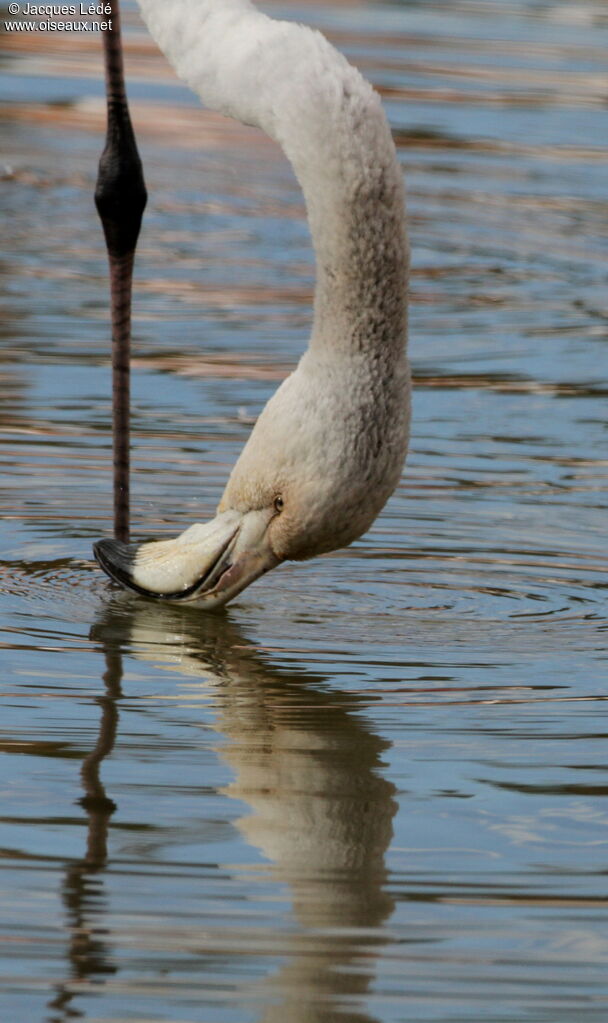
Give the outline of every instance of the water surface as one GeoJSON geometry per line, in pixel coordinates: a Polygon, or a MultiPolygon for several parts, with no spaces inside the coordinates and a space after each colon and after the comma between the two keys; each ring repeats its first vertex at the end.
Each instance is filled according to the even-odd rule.
{"type": "MultiPolygon", "coordinates": [[[[273,4],[271,12],[319,25],[382,92],[406,175],[413,254],[411,348],[416,384],[411,452],[398,490],[369,534],[347,550],[271,573],[220,615],[150,604],[112,589],[91,561],[91,541],[111,531],[109,366],[105,254],[91,199],[104,122],[98,38],[3,34],[0,67],[3,225],[0,373],[0,604],[2,616],[1,995],[3,1020],[218,1023],[475,1023],[600,1023],[608,1014],[608,817],[606,520],[608,463],[606,118],[608,21],[603,3],[519,0],[311,3],[273,4]]],[[[210,515],[255,416],[307,344],[314,271],[300,192],[278,148],[258,133],[204,112],[168,69],[128,3],[125,14],[130,92],[150,195],[138,259],[133,396],[133,534],[166,536],[210,515]]]]}

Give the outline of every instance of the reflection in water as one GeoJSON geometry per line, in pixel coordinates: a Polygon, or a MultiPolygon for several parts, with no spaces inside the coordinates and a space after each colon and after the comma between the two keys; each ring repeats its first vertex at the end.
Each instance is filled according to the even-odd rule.
{"type": "Polygon", "coordinates": [[[52,1012],[48,1023],[56,1023],[85,1015],[71,1005],[77,989],[74,984],[80,981],[94,979],[116,972],[104,936],[105,930],[94,922],[103,904],[103,870],[106,865],[109,821],[117,806],[107,795],[100,777],[100,766],[104,758],[110,754],[115,745],[119,715],[116,701],[121,697],[122,657],[118,647],[108,644],[105,650],[106,670],[103,676],[106,692],[96,700],[101,709],[98,738],[95,748],[83,759],[81,769],[82,784],[85,794],[80,801],[88,816],[86,853],[83,858],[68,864],[63,887],[63,897],[70,936],[68,951],[71,979],[57,986],[56,995],[48,1005],[52,1012]]]}
{"type": "MultiPolygon", "coordinates": [[[[392,835],[391,821],[396,809],[394,786],[381,776],[382,752],[389,745],[372,732],[359,710],[360,697],[324,688],[322,678],[275,670],[226,616],[205,616],[192,609],[151,604],[121,596],[106,606],[92,636],[103,644],[107,666],[98,744],[83,762],[82,773],[89,824],[86,856],[69,868],[64,888],[72,935],[69,950],[72,979],[95,978],[114,969],[106,944],[98,938],[100,927],[91,923],[99,912],[99,873],[106,863],[108,825],[115,806],[100,781],[99,764],[114,746],[118,717],[115,700],[121,696],[121,650],[128,646],[137,658],[178,667],[188,679],[190,695],[194,686],[213,690],[217,729],[228,739],[220,751],[236,775],[225,794],[247,803],[251,812],[235,822],[246,840],[272,861],[274,879],[289,886],[296,926],[286,934],[282,950],[286,965],[267,982],[270,989],[260,1020],[317,1023],[333,1019],[343,997],[351,1003],[366,994],[372,977],[370,951],[381,939],[379,929],[392,910],[392,901],[385,893],[384,855],[392,835]]],[[[71,997],[69,984],[62,986],[52,1008],[64,1011],[71,997]]],[[[340,1010],[340,1019],[361,1023],[372,1018],[362,1012],[340,1010]]]]}
{"type": "MultiPolygon", "coordinates": [[[[256,643],[255,649],[228,623],[111,600],[90,564],[91,540],[106,531],[111,513],[106,256],[90,197],[104,119],[99,38],[4,32],[0,81],[7,258],[0,264],[0,612],[2,799],[0,819],[0,900],[3,920],[2,1021],[195,1019],[216,1022],[347,1018],[365,1008],[381,1021],[606,1023],[606,883],[608,757],[602,717],[606,696],[606,376],[608,239],[605,112],[607,28],[601,0],[489,0],[385,4],[282,1],[272,11],[316,21],[381,89],[406,173],[413,253],[411,337],[417,381],[412,449],[406,477],[373,532],[348,551],[263,579],[230,614],[256,643]],[[100,648],[110,658],[122,651],[125,673],[119,735],[110,758],[112,700],[100,702],[100,648]],[[88,753],[83,807],[73,807],[76,764],[88,753]],[[400,786],[398,814],[384,775],[400,786]]],[[[297,184],[260,133],[208,115],[180,85],[136,19],[135,0],[124,0],[130,86],[153,197],[139,264],[133,433],[138,536],[152,537],[211,513],[258,409],[299,358],[307,339],[312,256],[297,184]]]]}

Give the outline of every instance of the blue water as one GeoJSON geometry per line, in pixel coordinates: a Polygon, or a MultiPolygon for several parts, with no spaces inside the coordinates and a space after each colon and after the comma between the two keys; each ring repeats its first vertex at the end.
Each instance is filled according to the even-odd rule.
{"type": "MultiPolygon", "coordinates": [[[[0,1003],[2,1020],[225,1023],[604,1023],[608,1010],[607,867],[608,863],[607,594],[606,520],[608,359],[605,61],[608,21],[602,2],[432,1],[421,3],[276,3],[268,10],[321,26],[382,91],[406,175],[413,256],[411,350],[416,383],[411,451],[400,486],[369,534],[346,551],[271,572],[220,615],[151,604],[111,588],[91,560],[91,542],[111,531],[111,452],[106,264],[91,196],[104,126],[99,39],[1,36],[0,45],[1,186],[5,248],[0,267],[0,505],[1,780],[0,785],[0,1003]]],[[[205,113],[172,75],[126,3],[127,72],[150,197],[138,258],[135,306],[133,404],[133,534],[166,537],[211,515],[256,414],[307,344],[314,271],[299,189],[277,148],[257,133],[205,113]]]]}

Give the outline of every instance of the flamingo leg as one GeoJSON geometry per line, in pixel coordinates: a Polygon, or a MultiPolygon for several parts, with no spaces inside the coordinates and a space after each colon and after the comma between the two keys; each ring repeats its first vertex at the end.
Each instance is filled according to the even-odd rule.
{"type": "Polygon", "coordinates": [[[112,12],[109,29],[104,32],[104,49],[107,104],[107,132],[105,146],[100,159],[95,195],[95,201],[104,231],[109,261],[111,297],[113,425],[114,516],[114,537],[126,543],[129,539],[129,480],[131,296],[134,256],[147,196],[141,163],[130,118],[125,88],[118,0],[112,0],[112,12]]]}

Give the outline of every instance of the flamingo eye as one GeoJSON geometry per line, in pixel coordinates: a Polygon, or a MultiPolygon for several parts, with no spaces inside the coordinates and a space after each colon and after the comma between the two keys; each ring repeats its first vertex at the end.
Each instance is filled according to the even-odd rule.
{"type": "Polygon", "coordinates": [[[279,513],[283,510],[284,504],[283,497],[277,496],[274,501],[274,507],[277,513],[279,513]]]}

